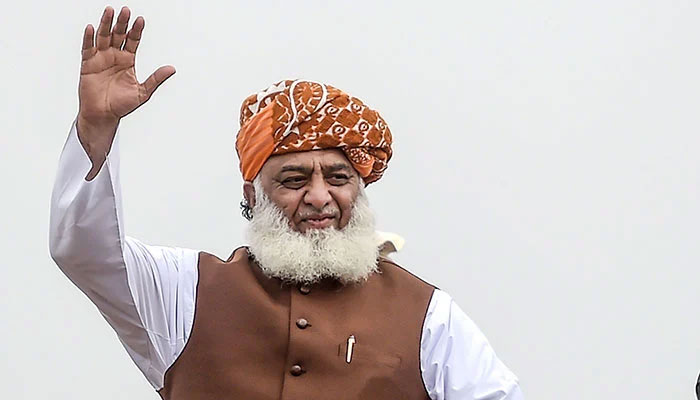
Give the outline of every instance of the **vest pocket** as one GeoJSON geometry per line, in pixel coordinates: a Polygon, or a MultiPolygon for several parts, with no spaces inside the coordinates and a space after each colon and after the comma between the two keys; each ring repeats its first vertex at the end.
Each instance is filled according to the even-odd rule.
{"type": "MultiPolygon", "coordinates": [[[[349,365],[351,368],[354,363],[365,364],[370,363],[374,364],[378,363],[393,368],[398,368],[401,364],[401,358],[397,355],[392,354],[380,351],[377,347],[361,343],[354,343],[352,347],[352,356],[349,365]]],[[[342,343],[338,345],[338,355],[339,362],[347,363],[346,361],[348,349],[348,343],[342,343]]]]}

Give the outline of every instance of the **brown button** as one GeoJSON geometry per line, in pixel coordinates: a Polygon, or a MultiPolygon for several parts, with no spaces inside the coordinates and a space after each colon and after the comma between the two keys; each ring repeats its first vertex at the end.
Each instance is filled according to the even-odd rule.
{"type": "Polygon", "coordinates": [[[308,321],[306,320],[307,319],[301,318],[296,321],[297,328],[304,329],[308,327],[309,325],[308,321]]]}
{"type": "Polygon", "coordinates": [[[303,294],[309,294],[311,290],[311,288],[309,285],[303,284],[305,285],[300,286],[299,291],[303,294]]]}
{"type": "Polygon", "coordinates": [[[304,372],[301,366],[299,365],[293,365],[290,370],[290,373],[294,376],[299,376],[304,372]]]}

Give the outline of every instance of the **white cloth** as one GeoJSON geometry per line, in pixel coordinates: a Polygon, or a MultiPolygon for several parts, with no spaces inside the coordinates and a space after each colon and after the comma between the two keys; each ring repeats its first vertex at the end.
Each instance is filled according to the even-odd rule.
{"type": "MultiPolygon", "coordinates": [[[[184,348],[192,328],[196,296],[198,251],[180,248],[151,246],[125,235],[120,188],[118,134],[105,164],[95,178],[89,182],[84,179],[92,165],[79,141],[74,123],[62,153],[51,202],[50,233],[50,253],[60,268],[92,301],[115,331],[128,353],[155,389],[162,389],[165,372],[184,348]]],[[[522,396],[516,377],[497,357],[485,337],[445,291],[435,290],[424,323],[421,345],[421,370],[426,390],[433,400],[477,399],[482,400],[521,400],[522,396]]]]}

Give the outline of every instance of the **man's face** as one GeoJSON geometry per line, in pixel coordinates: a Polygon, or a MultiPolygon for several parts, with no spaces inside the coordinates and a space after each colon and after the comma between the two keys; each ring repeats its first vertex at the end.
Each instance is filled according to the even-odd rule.
{"type": "MultiPolygon", "coordinates": [[[[268,159],[259,174],[264,191],[273,203],[278,206],[289,220],[292,229],[304,233],[310,229],[320,229],[331,227],[338,229],[345,227],[350,219],[353,206],[359,191],[360,177],[343,153],[337,149],[298,152],[273,156],[268,159]]],[[[244,188],[248,202],[252,205],[251,190],[253,184],[245,183],[244,188]]]]}

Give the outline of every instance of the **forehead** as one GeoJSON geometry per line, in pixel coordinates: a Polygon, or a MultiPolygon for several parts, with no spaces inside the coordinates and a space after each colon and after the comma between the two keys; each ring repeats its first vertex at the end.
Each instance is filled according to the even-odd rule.
{"type": "Polygon", "coordinates": [[[261,171],[262,174],[276,174],[285,167],[294,166],[298,166],[306,168],[313,169],[318,166],[322,168],[342,164],[348,166],[353,172],[354,169],[344,153],[338,149],[326,149],[324,150],[319,150],[296,152],[279,155],[275,155],[269,158],[265,163],[261,171]]]}

